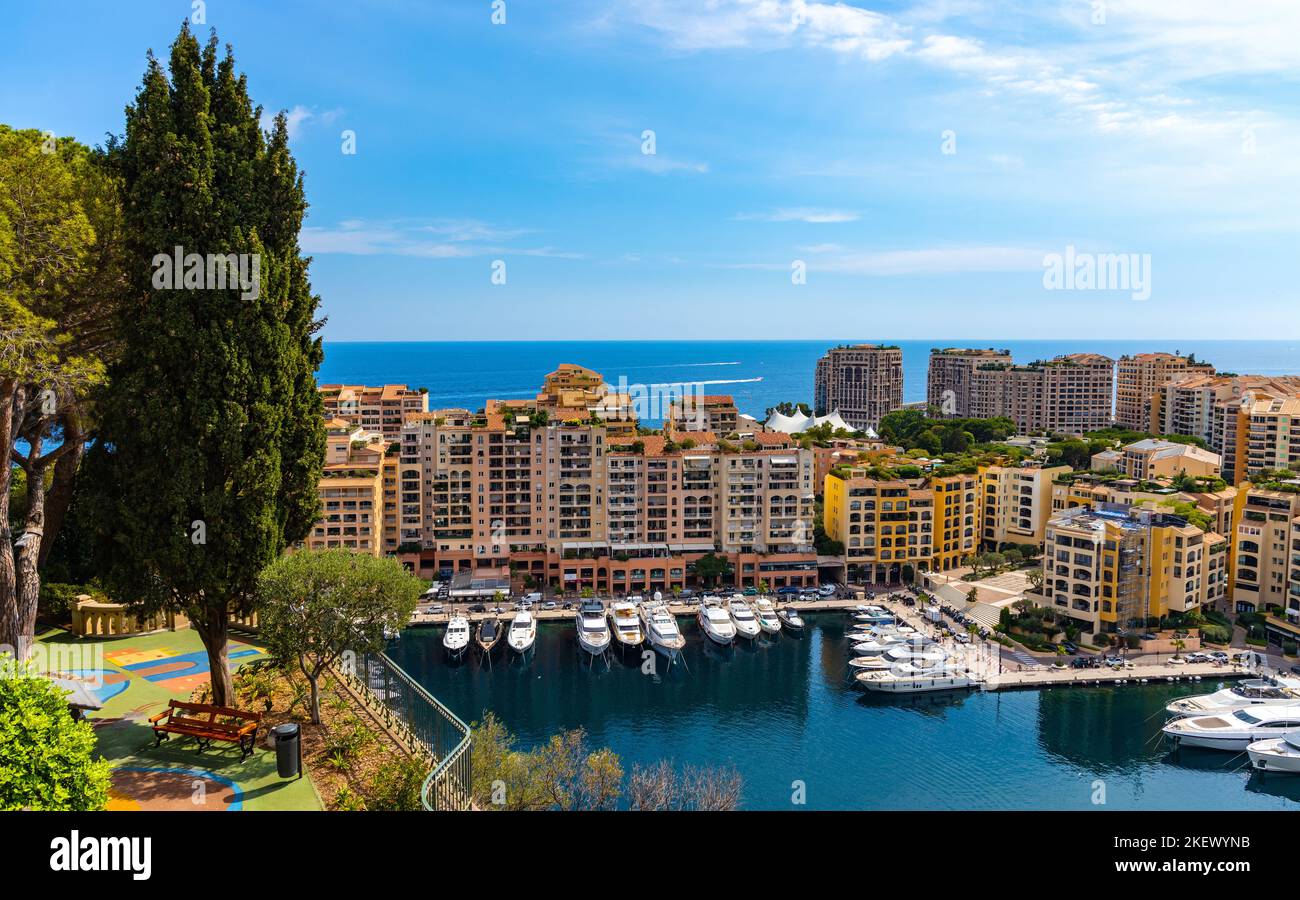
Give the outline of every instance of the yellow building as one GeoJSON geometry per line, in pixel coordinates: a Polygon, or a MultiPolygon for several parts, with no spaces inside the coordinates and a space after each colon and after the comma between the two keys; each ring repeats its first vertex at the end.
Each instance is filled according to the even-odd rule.
{"type": "Polygon", "coordinates": [[[326,460],[318,486],[323,514],[303,543],[310,549],[344,548],[378,557],[396,552],[399,542],[397,505],[398,453],[389,451],[390,443],[383,435],[367,431],[342,419],[335,419],[326,424],[326,460]]]}
{"type": "Polygon", "coordinates": [[[1178,516],[1142,509],[1105,504],[1058,512],[1048,523],[1044,544],[1042,603],[1068,617],[1088,634],[1146,627],[1148,622],[1173,612],[1184,612],[1215,605],[1227,594],[1229,540],[1214,532],[1205,532],[1178,516]]]}
{"type": "Polygon", "coordinates": [[[1053,510],[1053,484],[1056,479],[1071,472],[1071,468],[1066,465],[1047,467],[1035,464],[1016,466],[984,466],[979,471],[980,543],[991,550],[997,550],[1006,544],[1042,546],[1047,522],[1053,510]]]}
{"type": "Polygon", "coordinates": [[[1167,383],[1194,375],[1213,375],[1216,369],[1210,364],[1196,361],[1193,357],[1160,352],[1121,356],[1117,364],[1115,421],[1118,427],[1147,432],[1152,418],[1152,400],[1167,383]]]}
{"type": "Polygon", "coordinates": [[[828,537],[842,543],[848,580],[887,584],[902,580],[907,566],[915,573],[926,571],[945,571],[959,566],[964,558],[974,552],[977,544],[978,476],[973,474],[931,478],[881,480],[869,476],[862,467],[837,468],[824,477],[823,527],[828,537]]]}

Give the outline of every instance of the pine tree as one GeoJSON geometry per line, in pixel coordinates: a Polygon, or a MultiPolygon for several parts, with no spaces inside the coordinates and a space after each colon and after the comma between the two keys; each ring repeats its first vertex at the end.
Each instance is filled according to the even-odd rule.
{"type": "Polygon", "coordinates": [[[210,659],[214,703],[225,704],[232,696],[226,647],[229,619],[254,611],[256,575],[289,545],[305,537],[318,515],[316,484],[325,453],[322,408],[314,377],[322,356],[307,261],[299,252],[298,237],[306,207],[302,179],[287,145],[287,122],[282,112],[265,135],[229,46],[219,61],[215,33],[203,49],[185,25],[172,46],[167,74],[151,53],[141,90],[126,111],[126,135],[112,148],[121,170],[131,278],[130,307],[121,359],[110,373],[113,386],[104,408],[100,442],[87,457],[87,474],[94,483],[94,517],[102,576],[112,595],[150,609],[182,612],[200,634],[210,659]],[[178,246],[183,254],[248,254],[258,260],[259,285],[215,287],[215,280],[158,279],[162,255],[173,256],[178,246]]]}

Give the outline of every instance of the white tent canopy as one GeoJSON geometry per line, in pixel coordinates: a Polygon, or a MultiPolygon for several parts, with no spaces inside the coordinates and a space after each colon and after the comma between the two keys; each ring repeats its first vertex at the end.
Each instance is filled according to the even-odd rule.
{"type": "MultiPolygon", "coordinates": [[[[764,424],[769,430],[791,434],[799,434],[811,428],[828,424],[835,430],[844,430],[850,432],[858,431],[843,419],[836,410],[827,415],[818,417],[810,417],[797,410],[793,416],[787,416],[775,410],[764,424]]],[[[867,428],[864,433],[871,439],[876,439],[878,436],[874,429],[867,428]]]]}

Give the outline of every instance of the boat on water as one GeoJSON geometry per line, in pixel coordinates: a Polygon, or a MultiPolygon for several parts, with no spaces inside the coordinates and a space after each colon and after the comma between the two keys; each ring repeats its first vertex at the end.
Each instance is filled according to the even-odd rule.
{"type": "Polygon", "coordinates": [[[520,610],[515,615],[510,625],[507,636],[507,644],[515,652],[521,654],[528,652],[535,645],[537,626],[536,620],[529,610],[520,610]]]}
{"type": "Polygon", "coordinates": [[[579,646],[593,656],[602,655],[610,645],[611,635],[604,606],[600,601],[593,600],[582,603],[576,617],[576,629],[579,646]]]}
{"type": "Polygon", "coordinates": [[[769,598],[760,597],[753,601],[752,609],[762,631],[768,634],[776,634],[781,631],[782,625],[775,606],[769,598]]]}
{"type": "Polygon", "coordinates": [[[735,631],[737,635],[751,640],[757,637],[762,630],[752,609],[742,596],[737,595],[728,600],[726,606],[728,612],[735,627],[735,631]]]}
{"type": "Polygon", "coordinates": [[[471,639],[469,621],[465,616],[455,615],[449,619],[446,631],[443,636],[442,643],[445,651],[451,658],[458,658],[462,656],[468,647],[471,639]]]}
{"type": "Polygon", "coordinates": [[[1291,703],[1300,703],[1300,679],[1284,678],[1260,678],[1244,680],[1212,693],[1181,698],[1166,705],[1166,713],[1173,718],[1226,712],[1258,705],[1285,705],[1291,703]]]}
{"type": "Polygon", "coordinates": [[[856,683],[865,690],[881,693],[903,694],[971,689],[977,682],[968,674],[953,667],[921,668],[904,663],[893,666],[889,670],[861,672],[855,676],[856,683]]]}
{"type": "Polygon", "coordinates": [[[701,603],[697,616],[697,620],[702,632],[714,643],[724,646],[731,645],[736,636],[736,628],[728,612],[716,598],[705,598],[701,603]]]}
{"type": "Polygon", "coordinates": [[[874,605],[858,605],[851,610],[851,614],[854,621],[872,624],[891,624],[895,622],[894,615],[882,607],[874,605]]]}
{"type": "Polygon", "coordinates": [[[621,647],[628,648],[639,647],[645,639],[636,605],[628,601],[618,601],[611,605],[608,616],[615,641],[621,647]]]}
{"type": "Polygon", "coordinates": [[[652,647],[657,651],[672,659],[685,647],[685,638],[681,633],[675,617],[668,609],[666,604],[661,601],[651,601],[640,604],[640,617],[646,635],[652,647]]]}
{"type": "Polygon", "coordinates": [[[1294,774],[1300,774],[1300,731],[1292,731],[1279,738],[1272,738],[1248,744],[1247,751],[1252,767],[1258,770],[1294,774]]]}
{"type": "Polygon", "coordinates": [[[475,637],[475,643],[483,654],[490,654],[500,640],[502,633],[499,621],[495,618],[486,618],[479,622],[475,637]]]}
{"type": "Polygon", "coordinates": [[[805,622],[800,615],[798,610],[792,607],[784,607],[777,611],[778,618],[783,626],[792,631],[802,631],[805,627],[805,622]]]}
{"type": "Polygon", "coordinates": [[[1250,744],[1268,739],[1284,737],[1287,733],[1300,728],[1300,706],[1259,706],[1211,715],[1182,717],[1167,723],[1161,730],[1177,747],[1187,746],[1236,752],[1246,751],[1250,744]]]}

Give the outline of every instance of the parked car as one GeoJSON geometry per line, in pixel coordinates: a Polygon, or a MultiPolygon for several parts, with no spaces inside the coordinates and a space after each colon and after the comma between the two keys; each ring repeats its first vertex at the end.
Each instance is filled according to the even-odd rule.
{"type": "Polygon", "coordinates": [[[1077,655],[1079,652],[1079,647],[1072,642],[1067,640],[1062,642],[1061,645],[1070,655],[1077,655]]]}
{"type": "Polygon", "coordinates": [[[824,598],[834,597],[836,595],[838,588],[836,584],[826,584],[817,588],[817,593],[824,598]]]}
{"type": "Polygon", "coordinates": [[[799,587],[789,586],[781,587],[776,590],[776,594],[780,596],[787,596],[798,595],[800,591],[799,587]]]}
{"type": "Polygon", "coordinates": [[[486,612],[486,606],[482,603],[474,603],[467,608],[470,613],[482,613],[486,612]]]}
{"type": "Polygon", "coordinates": [[[444,605],[441,603],[433,603],[429,608],[428,612],[435,614],[440,614],[444,612],[444,605]]]}
{"type": "MultiPolygon", "coordinates": [[[[521,603],[530,605],[534,603],[539,603],[543,601],[543,596],[541,592],[532,592],[525,594],[521,600],[521,603]]],[[[528,608],[526,605],[524,608],[528,608]]]]}
{"type": "Polygon", "coordinates": [[[1207,656],[1212,659],[1221,662],[1229,662],[1229,655],[1223,651],[1210,651],[1207,656]]]}
{"type": "Polygon", "coordinates": [[[557,608],[557,603],[554,601],[547,601],[541,604],[541,610],[553,610],[557,608]]]}
{"type": "Polygon", "coordinates": [[[741,592],[745,596],[758,596],[759,592],[757,588],[751,586],[746,588],[741,592]]]}

